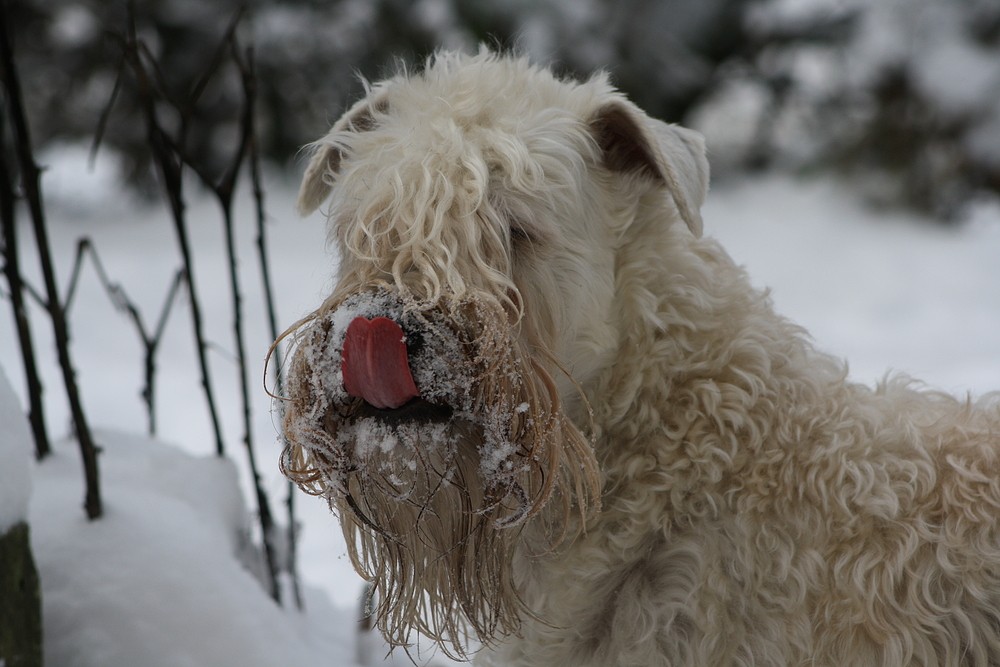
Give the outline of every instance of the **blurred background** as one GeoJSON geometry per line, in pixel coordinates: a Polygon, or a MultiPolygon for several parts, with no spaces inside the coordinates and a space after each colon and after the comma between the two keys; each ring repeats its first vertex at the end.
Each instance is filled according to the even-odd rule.
{"type": "MultiPolygon", "coordinates": [[[[372,81],[397,72],[400,63],[415,64],[437,48],[473,48],[480,43],[517,49],[566,73],[584,75],[599,67],[609,70],[618,86],[652,115],[698,128],[708,136],[716,178],[744,169],[835,170],[856,178],[873,201],[917,208],[941,220],[954,220],[974,192],[1000,192],[1000,4],[995,0],[419,0],[213,0],[135,0],[139,37],[150,47],[169,84],[181,88],[196,80],[235,14],[244,12],[239,29],[243,42],[255,48],[259,81],[259,134],[266,156],[281,163],[320,134],[362,90],[359,75],[372,81]]],[[[9,4],[39,144],[90,138],[115,85],[121,50],[114,37],[126,29],[125,2],[66,0],[12,0],[9,4]]],[[[233,139],[239,90],[234,85],[216,86],[202,99],[188,135],[193,149],[211,157],[233,139]]],[[[141,185],[150,178],[138,110],[125,104],[115,107],[106,143],[120,152],[128,179],[141,185]]]]}

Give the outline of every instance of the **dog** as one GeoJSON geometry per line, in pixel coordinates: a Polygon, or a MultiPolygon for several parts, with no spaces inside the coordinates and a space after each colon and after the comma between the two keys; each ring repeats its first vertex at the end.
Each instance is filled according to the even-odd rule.
{"type": "Polygon", "coordinates": [[[377,83],[313,146],[297,206],[306,215],[327,203],[329,236],[339,252],[338,283],[317,310],[285,333],[293,347],[282,400],[283,472],[308,493],[326,498],[341,522],[354,568],[377,590],[374,621],[391,645],[407,646],[423,633],[455,657],[506,667],[718,665],[1000,665],[1000,400],[993,394],[973,402],[928,390],[900,375],[872,388],[849,382],[845,364],[815,349],[804,330],[775,313],[769,298],[703,229],[699,211],[710,182],[704,142],[696,132],[650,118],[599,74],[582,81],[564,79],[522,57],[483,50],[473,55],[439,52],[420,70],[377,83]]]}

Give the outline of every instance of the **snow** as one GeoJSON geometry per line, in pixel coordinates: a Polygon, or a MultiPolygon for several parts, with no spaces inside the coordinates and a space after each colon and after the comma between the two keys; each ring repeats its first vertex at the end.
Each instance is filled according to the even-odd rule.
{"type": "Polygon", "coordinates": [[[69,667],[164,667],[216,665],[238,667],[320,664],[351,665],[354,620],[348,612],[332,609],[322,595],[310,592],[308,614],[282,610],[269,599],[264,589],[239,560],[246,538],[248,516],[232,462],[214,457],[196,457],[151,439],[102,430],[95,435],[102,448],[102,486],[106,500],[105,517],[89,523],[80,511],[81,475],[71,442],[61,442],[55,453],[36,468],[30,520],[34,553],[41,580],[46,663],[69,667]]]}
{"type": "Polygon", "coordinates": [[[873,80],[891,68],[905,66],[912,74],[917,89],[935,110],[950,117],[988,116],[995,109],[1000,88],[1000,65],[995,48],[986,48],[971,38],[976,13],[960,3],[953,3],[940,0],[882,0],[871,5],[861,15],[861,25],[848,50],[849,58],[847,69],[873,80]]]}
{"type": "Polygon", "coordinates": [[[974,114],[987,106],[988,101],[994,97],[1000,88],[1000,64],[995,53],[957,37],[927,51],[924,57],[916,60],[916,83],[925,95],[937,101],[942,109],[951,115],[974,114]]]}
{"type": "Polygon", "coordinates": [[[767,112],[770,99],[769,93],[760,81],[733,77],[714,89],[707,100],[693,111],[686,120],[689,126],[712,139],[713,168],[719,169],[719,160],[727,161],[726,170],[739,165],[727,163],[737,157],[743,158],[753,147],[762,115],[767,112]]]}
{"type": "Polygon", "coordinates": [[[725,190],[710,193],[702,213],[707,227],[739,262],[747,266],[752,281],[759,287],[770,286],[777,310],[809,329],[819,347],[849,360],[852,378],[872,385],[891,369],[908,373],[929,384],[960,395],[969,390],[977,395],[1000,388],[1000,336],[1000,261],[1000,202],[985,202],[971,210],[967,223],[947,227],[904,213],[872,209],[838,183],[829,180],[797,181],[778,176],[738,182],[725,190]]]}
{"type": "Polygon", "coordinates": [[[732,57],[720,67],[708,91],[687,114],[685,123],[703,131],[712,150],[713,173],[718,177],[762,162],[783,168],[847,170],[859,176],[870,200],[917,206],[944,216],[959,217],[968,192],[995,190],[988,178],[1000,161],[1000,52],[993,31],[1000,7],[996,0],[768,0],[748,4],[743,20],[751,42],[762,46],[745,61],[732,57]]]}
{"type": "MultiPolygon", "coordinates": [[[[188,183],[190,230],[222,425],[233,464],[215,460],[212,431],[199,384],[185,295],[167,326],[158,361],[156,391],[159,432],[155,441],[137,435],[148,427],[142,397],[142,348],[126,316],[115,310],[97,282],[92,266],[86,267],[69,315],[75,366],[90,424],[97,427],[106,517],[88,524],[82,509],[82,470],[75,444],[57,443],[55,457],[34,468],[34,489],[27,513],[30,449],[21,454],[11,446],[16,423],[23,423],[23,372],[8,302],[0,301],[0,364],[22,401],[0,400],[0,516],[30,516],[34,552],[43,582],[46,664],[73,666],[239,665],[328,664],[351,667],[357,649],[381,657],[388,651],[379,637],[356,635],[356,616],[363,585],[346,556],[340,529],[324,502],[300,494],[297,502],[303,537],[298,553],[306,587],[305,613],[276,607],[250,572],[260,570],[249,544],[261,542],[257,522],[249,519],[251,491],[241,436],[238,378],[233,360],[229,297],[221,227],[215,202],[188,183]]],[[[60,284],[65,285],[79,236],[91,237],[107,272],[138,305],[149,327],[154,323],[178,263],[172,225],[163,208],[118,191],[102,155],[93,174],[85,169],[82,150],[68,149],[44,155],[46,207],[60,284]]],[[[292,323],[313,309],[327,294],[332,268],[322,224],[293,217],[294,186],[273,173],[268,184],[268,209],[276,214],[268,229],[281,327],[292,323]]],[[[243,204],[236,217],[245,223],[240,249],[254,405],[253,432],[263,483],[279,522],[288,485],[278,470],[277,418],[261,382],[264,360],[271,341],[260,299],[251,211],[243,204]]],[[[47,320],[33,307],[31,324],[40,360],[50,431],[57,438],[68,432],[70,423],[47,320]]],[[[30,229],[21,216],[22,262],[39,286],[30,229]]],[[[413,664],[399,650],[386,664],[413,664]]],[[[30,436],[15,439],[20,450],[30,446],[30,436]]],[[[436,656],[433,665],[450,664],[436,656]]]]}
{"type": "MultiPolygon", "coordinates": [[[[217,460],[194,365],[189,321],[183,306],[168,325],[161,351],[157,391],[160,431],[156,441],[135,435],[147,427],[141,399],[141,349],[124,316],[113,309],[87,268],[70,316],[74,359],[91,423],[97,425],[107,517],[88,523],[82,510],[82,474],[75,446],[61,441],[52,459],[34,467],[29,517],[43,585],[47,663],[62,665],[353,665],[357,649],[382,656],[377,639],[365,635],[356,648],[355,617],[362,586],[346,557],[340,529],[323,501],[299,495],[300,569],[308,591],[305,613],[275,607],[251,573],[259,536],[248,516],[247,472],[239,442],[239,396],[231,354],[229,310],[220,226],[213,201],[191,190],[188,208],[220,409],[233,464],[217,460]]],[[[710,192],[704,211],[707,234],[717,236],[760,286],[771,286],[777,310],[810,329],[819,347],[850,360],[853,378],[871,384],[893,367],[952,392],[981,394],[1000,387],[1000,204],[987,199],[975,204],[966,223],[943,227],[910,215],[867,208],[856,194],[836,181],[770,176],[731,182],[710,192]]],[[[154,319],[177,263],[172,229],[163,209],[139,203],[79,170],[79,161],[51,154],[43,183],[61,181],[47,209],[61,280],[65,281],[78,235],[91,235],[113,280],[120,281],[150,321],[154,319]]],[[[292,217],[295,184],[271,173],[267,183],[272,263],[281,325],[292,324],[328,295],[333,267],[319,215],[303,222],[292,217]]],[[[254,433],[264,486],[277,508],[287,488],[277,469],[276,418],[260,381],[269,338],[258,297],[253,233],[245,230],[240,241],[250,350],[257,350],[257,367],[251,369],[254,391],[254,433]]],[[[24,514],[30,438],[12,435],[24,418],[11,417],[13,398],[0,392],[0,526],[24,514]]],[[[43,370],[51,431],[66,434],[69,424],[46,322],[36,308],[32,321],[43,370]]],[[[0,364],[23,399],[23,379],[8,303],[0,311],[0,364]]],[[[23,257],[30,267],[34,252],[25,226],[23,257]]],[[[236,219],[250,221],[253,214],[243,208],[236,219]]]]}
{"type": "Polygon", "coordinates": [[[0,365],[0,422],[3,426],[0,430],[0,537],[13,526],[27,518],[27,510],[31,492],[30,465],[33,449],[33,441],[25,413],[0,365]]]}

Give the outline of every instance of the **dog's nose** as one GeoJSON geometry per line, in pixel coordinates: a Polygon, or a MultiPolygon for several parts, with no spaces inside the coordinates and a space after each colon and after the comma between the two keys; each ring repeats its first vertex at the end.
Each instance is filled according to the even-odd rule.
{"type": "Polygon", "coordinates": [[[409,365],[405,334],[399,324],[387,317],[376,317],[370,320],[364,317],[356,317],[349,325],[346,331],[342,351],[342,371],[344,387],[349,395],[363,399],[375,408],[384,409],[396,409],[419,396],[409,365]]]}

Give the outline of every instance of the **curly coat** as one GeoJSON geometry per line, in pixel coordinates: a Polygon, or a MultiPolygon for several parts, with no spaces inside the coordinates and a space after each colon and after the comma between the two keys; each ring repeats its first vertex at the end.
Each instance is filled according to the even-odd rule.
{"type": "MultiPolygon", "coordinates": [[[[562,458],[562,477],[572,480],[556,497],[586,497],[591,482],[574,473],[597,466],[600,503],[582,500],[580,513],[532,511],[524,523],[494,528],[515,538],[497,572],[475,572],[481,580],[510,580],[506,601],[487,600],[481,608],[514,610],[517,618],[473,626],[478,664],[513,667],[715,665],[1000,665],[1000,402],[995,395],[971,402],[924,389],[905,377],[890,378],[874,389],[847,381],[846,365],[815,349],[803,330],[781,317],[717,243],[702,236],[698,210],[707,192],[708,166],[700,136],[650,118],[613,89],[603,74],[583,82],[564,81],[525,60],[482,51],[477,55],[437,54],[422,72],[378,83],[317,144],[300,193],[300,211],[312,212],[332,194],[331,236],[341,252],[339,293],[381,281],[426,304],[484,294],[507,313],[512,335],[557,389],[551,405],[593,448],[584,459],[562,458]],[[552,523],[562,523],[561,540],[551,540],[552,523]]],[[[462,582],[438,571],[434,586],[463,588],[446,606],[412,604],[419,620],[384,611],[383,630],[398,644],[414,626],[463,651],[456,637],[467,600],[482,594],[465,571],[462,582]]],[[[406,552],[408,570],[374,570],[353,554],[366,576],[391,593],[409,585],[420,598],[419,565],[434,559],[406,552]]],[[[347,533],[367,533],[366,550],[378,549],[375,530],[338,505],[347,533]]]]}

